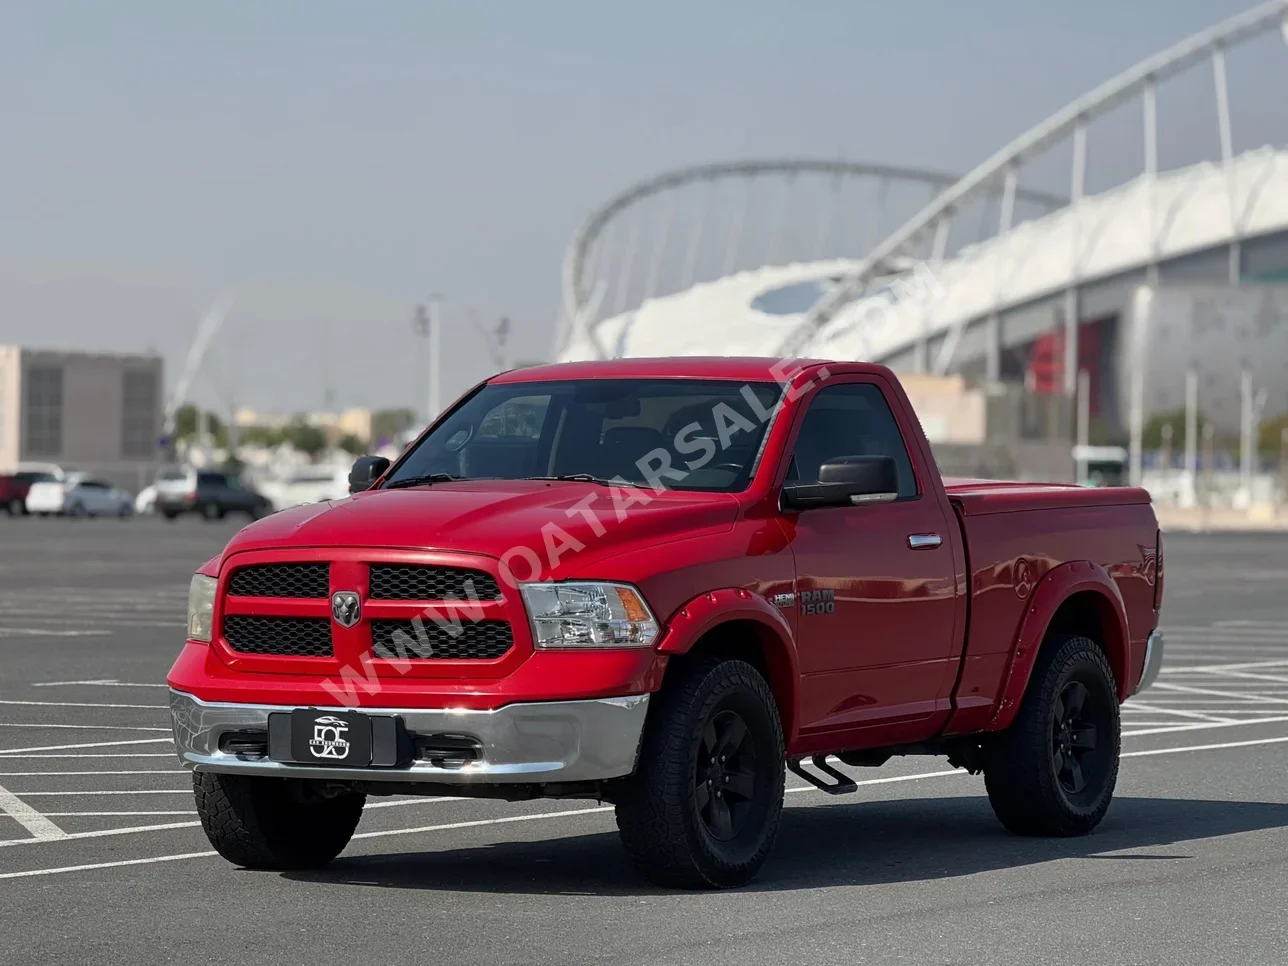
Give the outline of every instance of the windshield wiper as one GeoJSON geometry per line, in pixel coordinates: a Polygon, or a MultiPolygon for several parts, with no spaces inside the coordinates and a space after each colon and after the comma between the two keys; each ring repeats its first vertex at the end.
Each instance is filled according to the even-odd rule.
{"type": "Polygon", "coordinates": [[[464,479],[447,473],[433,473],[418,476],[410,477],[392,481],[384,485],[381,489],[391,489],[433,484],[443,482],[449,482],[464,479]]]}
{"type": "Polygon", "coordinates": [[[526,477],[525,479],[532,480],[564,481],[593,483],[606,486],[641,487],[645,484],[621,479],[606,479],[587,473],[575,473],[559,475],[526,477]]]}

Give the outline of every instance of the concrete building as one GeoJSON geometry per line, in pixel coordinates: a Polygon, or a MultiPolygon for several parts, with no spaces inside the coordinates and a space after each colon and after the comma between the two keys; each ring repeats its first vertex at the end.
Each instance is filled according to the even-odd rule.
{"type": "Polygon", "coordinates": [[[0,472],[12,470],[19,462],[44,462],[92,472],[107,477],[124,488],[137,489],[150,482],[162,460],[159,443],[163,422],[163,362],[159,357],[65,352],[0,345],[0,472]]]}

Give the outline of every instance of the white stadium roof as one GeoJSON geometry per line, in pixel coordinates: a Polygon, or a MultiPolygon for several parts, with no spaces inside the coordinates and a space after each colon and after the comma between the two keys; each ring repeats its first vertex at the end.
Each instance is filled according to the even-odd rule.
{"type": "MultiPolygon", "coordinates": [[[[889,235],[861,250],[849,245],[840,251],[858,256],[777,264],[781,228],[773,229],[766,267],[735,273],[661,297],[647,297],[627,312],[629,285],[619,283],[610,318],[596,321],[605,291],[602,266],[596,281],[586,271],[588,239],[642,192],[628,192],[598,211],[570,246],[565,263],[565,314],[556,355],[562,359],[675,354],[751,354],[826,357],[906,362],[910,348],[916,367],[929,367],[933,343],[937,371],[952,362],[961,334],[976,320],[1000,320],[987,328],[990,369],[998,366],[1000,331],[1009,318],[1063,297],[1044,325],[1062,320],[1065,392],[1072,393],[1083,312],[1105,312],[1105,291],[1145,281],[1204,280],[1231,283],[1288,267],[1288,152],[1271,146],[1235,154],[1226,59],[1236,46],[1261,35],[1280,33],[1288,41],[1288,0],[1269,0],[1135,64],[1030,128],[933,198],[889,235]],[[1174,77],[1210,64],[1221,159],[1163,172],[1159,170],[1159,88],[1174,77]],[[1131,101],[1140,103],[1144,166],[1141,175],[1099,195],[1086,195],[1090,125],[1131,101]],[[1034,215],[1016,208],[1027,192],[1020,182],[1024,167],[1065,142],[1073,149],[1069,199],[1034,215]],[[975,209],[990,217],[996,204],[996,232],[991,237],[958,247],[949,244],[975,209]]],[[[635,223],[628,227],[622,258],[610,265],[621,282],[630,282],[637,239],[635,223]]],[[[671,212],[667,206],[644,292],[653,295],[671,212]]],[[[704,223],[700,214],[688,234],[687,277],[704,223]]],[[[725,267],[730,272],[746,210],[739,211],[725,267]]],[[[674,174],[645,183],[649,192],[678,180],[674,174]]],[[[789,179],[811,167],[778,163],[789,179]]],[[[748,166],[722,165],[719,170],[737,173],[748,166]]],[[[836,206],[822,205],[828,219],[836,206]]],[[[778,216],[792,207],[781,201],[778,216]]]]}
{"type": "MultiPolygon", "coordinates": [[[[1145,175],[961,250],[955,257],[926,266],[930,273],[912,272],[907,284],[881,285],[876,294],[847,304],[797,353],[802,356],[879,360],[909,347],[918,339],[1082,284],[1257,236],[1288,231],[1288,152],[1266,147],[1237,156],[1229,166],[1204,163],[1154,176],[1145,175]]],[[[838,278],[855,268],[857,261],[842,259],[748,270],[668,296],[644,301],[639,308],[594,325],[594,338],[610,356],[697,355],[771,355],[838,278]]],[[[559,358],[567,361],[601,356],[584,331],[567,343],[559,358]]]]}

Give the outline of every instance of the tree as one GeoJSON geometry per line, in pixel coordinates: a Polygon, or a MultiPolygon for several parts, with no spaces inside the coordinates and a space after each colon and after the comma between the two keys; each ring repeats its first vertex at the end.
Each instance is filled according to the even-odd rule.
{"type": "Polygon", "coordinates": [[[283,429],[263,426],[248,426],[240,429],[239,435],[241,443],[247,445],[257,445],[270,448],[280,445],[283,441],[283,429]]]}
{"type": "MultiPolygon", "coordinates": [[[[195,436],[197,432],[200,416],[200,410],[192,404],[186,404],[175,410],[174,439],[182,439],[195,436]]],[[[206,412],[207,428],[210,433],[217,436],[223,431],[223,422],[214,412],[206,412]]]]}
{"type": "Polygon", "coordinates": [[[380,410],[373,413],[371,431],[373,442],[395,440],[399,435],[419,422],[416,415],[411,409],[403,408],[380,410]]]}
{"type": "Polygon", "coordinates": [[[311,460],[327,448],[327,439],[322,430],[305,422],[301,419],[297,419],[282,430],[284,440],[295,449],[306,454],[311,460]]]}
{"type": "MultiPolygon", "coordinates": [[[[1172,429],[1171,445],[1174,452],[1180,452],[1184,447],[1186,424],[1186,411],[1182,408],[1174,410],[1157,413],[1148,420],[1142,430],[1142,449],[1147,450],[1161,450],[1163,445],[1164,425],[1170,425],[1172,429]]],[[[1201,446],[1201,435],[1207,418],[1200,410],[1197,414],[1197,430],[1200,435],[1199,445],[1201,446]]]]}
{"type": "Polygon", "coordinates": [[[1288,431],[1288,413],[1283,413],[1261,421],[1259,435],[1259,450],[1264,454],[1278,457],[1283,447],[1284,434],[1288,431]]]}
{"type": "Polygon", "coordinates": [[[343,436],[338,442],[339,448],[355,456],[361,455],[365,453],[368,445],[356,435],[351,433],[343,436]]]}

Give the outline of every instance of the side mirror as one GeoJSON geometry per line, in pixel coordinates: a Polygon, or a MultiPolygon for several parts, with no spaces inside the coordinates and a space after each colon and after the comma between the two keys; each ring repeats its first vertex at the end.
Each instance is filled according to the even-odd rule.
{"type": "Polygon", "coordinates": [[[390,460],[384,457],[376,456],[361,456],[356,459],[350,471],[348,478],[349,491],[351,495],[369,489],[376,480],[388,469],[391,464],[390,460]]]}
{"type": "Polygon", "coordinates": [[[895,461],[889,456],[838,456],[830,459],[820,466],[818,483],[794,483],[785,485],[781,491],[780,506],[783,510],[800,510],[824,507],[859,505],[894,501],[898,496],[898,475],[895,461]]]}

